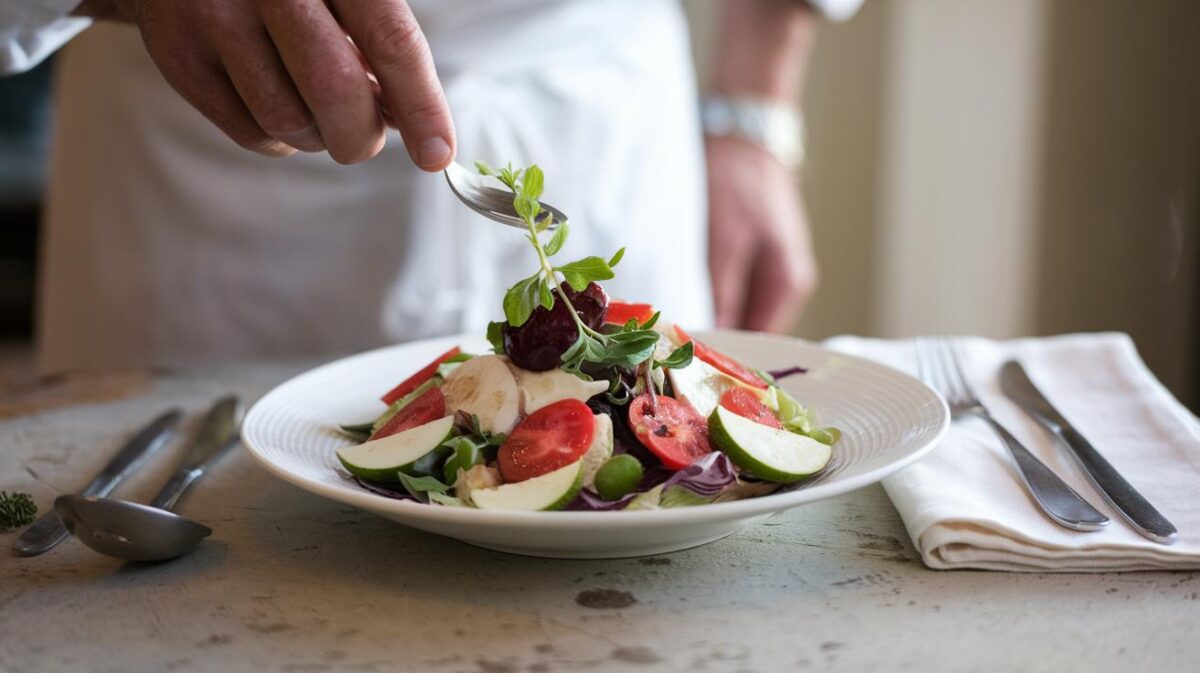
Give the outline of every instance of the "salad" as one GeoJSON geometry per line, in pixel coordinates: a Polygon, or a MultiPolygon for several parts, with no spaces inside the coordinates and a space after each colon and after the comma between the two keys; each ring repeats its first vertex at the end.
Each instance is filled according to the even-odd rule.
{"type": "Polygon", "coordinates": [[[362,487],[384,496],[443,506],[504,510],[632,510],[698,505],[764,495],[816,474],[827,466],[840,435],[836,428],[818,428],[808,410],[776,384],[778,377],[804,372],[799,366],[776,372],[757,371],[696,340],[649,305],[611,300],[599,283],[612,278],[624,252],[561,263],[554,259],[570,233],[566,222],[549,231],[550,218],[538,204],[545,178],[539,167],[496,169],[477,161],[481,174],[495,177],[511,191],[537,260],[537,271],[508,289],[503,300],[504,320],[489,324],[490,354],[470,354],[453,347],[382,395],[386,410],[372,422],[340,428],[359,443],[337,450],[338,461],[362,487]]]}

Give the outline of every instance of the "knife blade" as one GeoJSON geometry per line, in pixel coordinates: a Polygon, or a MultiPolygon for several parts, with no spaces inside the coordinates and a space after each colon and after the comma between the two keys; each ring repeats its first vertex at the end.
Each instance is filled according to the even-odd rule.
{"type": "MultiPolygon", "coordinates": [[[[147,458],[167,443],[183,415],[180,409],[172,409],[160,415],[131,438],[123,447],[95,477],[81,493],[88,496],[104,497],[147,458]]],[[[13,546],[14,553],[21,556],[36,556],[49,550],[67,537],[68,532],[52,509],[37,520],[18,537],[13,546]]]]}
{"type": "Polygon", "coordinates": [[[1038,421],[1068,447],[1096,488],[1138,533],[1151,540],[1163,544],[1173,544],[1178,538],[1177,529],[1133,487],[1045,397],[1036,387],[1022,366],[1017,361],[1007,361],[1000,370],[1000,387],[1006,395],[1038,421]]]}
{"type": "Polygon", "coordinates": [[[227,396],[214,403],[207,414],[184,461],[151,502],[149,506],[169,510],[192,483],[206,472],[209,466],[240,441],[240,430],[244,409],[239,398],[235,396],[227,396]]]}

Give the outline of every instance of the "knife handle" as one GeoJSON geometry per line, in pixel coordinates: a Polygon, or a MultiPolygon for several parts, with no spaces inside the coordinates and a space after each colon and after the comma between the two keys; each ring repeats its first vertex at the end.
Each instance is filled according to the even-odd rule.
{"type": "Polygon", "coordinates": [[[1033,498],[1045,514],[1061,526],[1081,532],[1099,531],[1109,524],[1109,519],[1093,507],[1050,469],[1023,446],[1009,431],[987,414],[980,415],[1004,442],[1017,466],[1019,474],[1033,498]]]}
{"type": "MultiPolygon", "coordinates": [[[[176,408],[159,416],[130,440],[110,461],[83,491],[84,495],[103,497],[112,491],[119,482],[151,454],[163,446],[170,437],[182,416],[182,412],[176,408]]],[[[68,536],[68,532],[52,508],[18,536],[13,546],[14,553],[20,556],[37,556],[53,548],[68,536]]]]}
{"type": "Polygon", "coordinates": [[[182,410],[176,408],[163,413],[138,432],[94,478],[90,484],[81,491],[81,495],[99,497],[105,497],[131,472],[150,456],[167,443],[183,416],[182,410]]]}
{"type": "Polygon", "coordinates": [[[1079,432],[1069,425],[1057,425],[1055,432],[1071,450],[1091,481],[1105,498],[1127,521],[1139,533],[1152,541],[1169,545],[1177,541],[1178,536],[1177,529],[1130,484],[1117,471],[1079,432]]]}

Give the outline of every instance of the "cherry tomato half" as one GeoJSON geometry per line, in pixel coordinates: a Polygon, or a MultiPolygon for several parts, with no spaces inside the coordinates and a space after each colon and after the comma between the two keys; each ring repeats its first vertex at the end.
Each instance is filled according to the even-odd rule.
{"type": "Polygon", "coordinates": [[[764,389],[768,388],[768,384],[750,369],[733,359],[709,347],[694,339],[680,327],[675,326],[675,330],[680,340],[685,343],[692,341],[695,357],[734,378],[753,387],[764,389]]]}
{"type": "Polygon", "coordinates": [[[654,314],[654,309],[652,305],[643,303],[629,303],[617,301],[610,301],[605,318],[605,322],[618,325],[623,325],[631,319],[636,319],[640,325],[649,320],[654,314]]]}
{"type": "Polygon", "coordinates": [[[434,387],[425,392],[402,408],[375,433],[368,439],[372,440],[389,436],[428,423],[446,416],[445,398],[440,388],[434,387]]]}
{"type": "Polygon", "coordinates": [[[595,420],[592,410],[584,403],[574,399],[565,399],[542,408],[529,415],[514,428],[498,451],[497,460],[500,473],[506,483],[519,482],[551,472],[579,460],[589,448],[595,432],[595,420]]]}
{"type": "Polygon", "coordinates": [[[782,430],[782,425],[774,413],[750,390],[740,387],[734,387],[727,391],[720,399],[720,405],[738,415],[758,423],[770,426],[782,430]]]}
{"type": "Polygon", "coordinates": [[[629,421],[636,437],[645,446],[667,467],[674,470],[682,469],[713,450],[709,442],[706,420],[689,405],[667,396],[657,395],[657,412],[649,394],[642,394],[629,403],[629,421]]]}
{"type": "Polygon", "coordinates": [[[384,403],[390,405],[414,390],[434,376],[439,365],[462,352],[459,347],[454,347],[395,387],[381,398],[384,403]]]}

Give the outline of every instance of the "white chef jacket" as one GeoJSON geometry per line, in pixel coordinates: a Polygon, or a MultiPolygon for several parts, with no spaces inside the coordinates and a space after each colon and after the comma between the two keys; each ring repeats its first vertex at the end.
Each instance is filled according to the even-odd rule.
{"type": "MultiPolygon", "coordinates": [[[[283,160],[261,157],[237,147],[169,88],[150,60],[134,27],[101,23],[75,37],[57,61],[55,142],[44,221],[38,357],[43,371],[170,365],[346,352],[398,341],[459,332],[482,333],[486,322],[500,318],[503,289],[537,269],[535,256],[518,230],[490,223],[458,203],[440,176],[413,167],[397,135],[374,160],[341,167],[324,154],[301,154],[283,160]]],[[[711,321],[702,151],[685,23],[673,0],[409,0],[431,46],[456,125],[459,161],[542,165],[547,175],[546,199],[570,215],[573,230],[560,259],[628,250],[607,290],[614,296],[652,303],[681,324],[703,327],[711,321]]],[[[27,67],[88,24],[32,11],[18,20],[0,10],[1,67],[10,71],[27,67]]],[[[45,8],[74,3],[43,0],[45,8]]]]}

